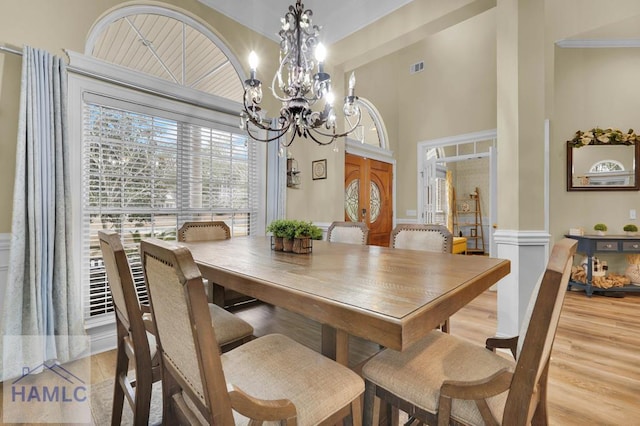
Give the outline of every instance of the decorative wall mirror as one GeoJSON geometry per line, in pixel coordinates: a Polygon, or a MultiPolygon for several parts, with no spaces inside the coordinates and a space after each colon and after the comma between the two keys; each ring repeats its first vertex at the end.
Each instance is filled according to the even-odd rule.
{"type": "Polygon", "coordinates": [[[636,191],[640,189],[640,172],[638,164],[640,160],[640,142],[629,145],[621,144],[595,144],[578,146],[572,141],[567,141],[567,191],[636,191]]]}

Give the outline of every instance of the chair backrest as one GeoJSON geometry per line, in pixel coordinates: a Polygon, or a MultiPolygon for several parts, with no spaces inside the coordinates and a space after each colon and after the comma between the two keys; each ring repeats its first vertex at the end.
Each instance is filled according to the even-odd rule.
{"type": "Polygon", "coordinates": [[[564,238],[554,245],[547,267],[538,287],[534,292],[529,305],[533,308],[525,316],[526,333],[520,335],[521,343],[516,366],[505,408],[503,419],[503,424],[516,425],[530,424],[533,415],[539,398],[545,396],[536,391],[546,387],[548,364],[572,267],[573,257],[576,251],[577,240],[564,238]]]}
{"type": "Polygon", "coordinates": [[[446,226],[431,224],[401,224],[396,226],[392,232],[390,242],[391,247],[396,248],[451,253],[453,248],[453,238],[451,233],[446,226]]]}
{"type": "Polygon", "coordinates": [[[327,234],[327,241],[334,242],[366,245],[368,244],[368,238],[369,230],[366,224],[362,222],[345,222],[335,221],[329,226],[327,234]]]}
{"type": "Polygon", "coordinates": [[[226,223],[222,221],[208,221],[204,222],[185,222],[178,231],[178,241],[185,242],[207,241],[227,239],[231,238],[231,234],[230,229],[226,223]]]}
{"type": "Polygon", "coordinates": [[[126,254],[118,233],[110,230],[98,231],[109,288],[112,296],[116,318],[129,332],[134,340],[134,344],[147,347],[147,353],[149,351],[145,328],[135,286],[126,254]]]}
{"type": "Polygon", "coordinates": [[[163,380],[168,380],[165,371],[169,373],[171,381],[175,381],[207,420],[212,424],[233,424],[233,416],[221,362],[216,336],[212,326],[210,314],[200,272],[189,250],[171,243],[155,239],[146,239],[141,242],[141,256],[151,302],[151,309],[156,326],[158,337],[158,346],[162,356],[163,368],[163,380]]]}

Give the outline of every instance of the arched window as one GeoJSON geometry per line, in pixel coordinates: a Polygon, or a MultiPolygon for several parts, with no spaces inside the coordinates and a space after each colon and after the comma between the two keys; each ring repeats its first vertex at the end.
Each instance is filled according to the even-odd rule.
{"type": "MultiPolygon", "coordinates": [[[[361,118],[360,122],[354,131],[348,137],[349,140],[356,141],[368,145],[383,149],[388,150],[388,139],[385,126],[378,111],[375,107],[372,102],[364,98],[358,98],[357,104],[361,111],[361,118]]],[[[353,118],[345,117],[345,128],[351,128],[355,123],[353,118]]]]}
{"type": "Polygon", "coordinates": [[[130,6],[118,10],[102,18],[93,28],[85,46],[86,55],[182,86],[238,102],[242,102],[243,90],[243,72],[239,62],[222,41],[212,32],[202,24],[189,17],[169,9],[151,6],[130,6]]]}
{"type": "Polygon", "coordinates": [[[599,161],[593,164],[585,178],[585,181],[590,185],[629,185],[633,176],[633,172],[626,172],[623,164],[618,161],[609,159],[599,161]]]}
{"type": "Polygon", "coordinates": [[[152,237],[174,240],[182,223],[194,220],[221,220],[227,222],[234,236],[258,233],[264,229],[264,205],[260,196],[263,168],[263,152],[237,125],[243,91],[242,82],[244,75],[239,63],[220,39],[203,24],[175,10],[154,6],[128,6],[113,11],[94,24],[88,37],[84,56],[70,51],[69,106],[73,136],[79,164],[75,181],[82,220],[78,221],[80,272],[80,281],[86,284],[84,294],[84,312],[90,328],[113,310],[97,235],[100,229],[113,229],[121,233],[141,301],[147,299],[137,245],[143,237],[152,237]]]}
{"type": "Polygon", "coordinates": [[[603,160],[597,162],[591,166],[590,171],[592,173],[603,173],[608,172],[623,171],[625,170],[623,164],[615,160],[603,160]]]}

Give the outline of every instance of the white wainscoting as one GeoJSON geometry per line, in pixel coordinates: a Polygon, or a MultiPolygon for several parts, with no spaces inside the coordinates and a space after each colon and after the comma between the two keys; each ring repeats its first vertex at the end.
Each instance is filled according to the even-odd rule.
{"type": "Polygon", "coordinates": [[[546,266],[549,254],[550,234],[544,231],[497,230],[494,234],[497,251],[494,257],[511,260],[511,273],[498,282],[497,313],[498,320],[496,336],[503,337],[518,335],[531,295],[536,284],[542,275],[546,266]]]}
{"type": "Polygon", "coordinates": [[[4,305],[4,296],[7,283],[8,269],[10,249],[11,234],[7,233],[2,233],[0,236],[0,310],[4,305]]]}
{"type": "Polygon", "coordinates": [[[116,348],[117,344],[117,334],[115,321],[115,317],[112,313],[111,315],[105,315],[98,319],[93,319],[85,320],[85,329],[87,334],[90,338],[92,355],[116,348]]]}

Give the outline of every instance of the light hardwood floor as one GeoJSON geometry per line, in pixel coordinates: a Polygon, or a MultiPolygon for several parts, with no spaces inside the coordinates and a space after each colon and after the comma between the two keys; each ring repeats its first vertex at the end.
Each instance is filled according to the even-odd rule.
{"type": "MultiPolygon", "coordinates": [[[[549,384],[549,408],[551,425],[627,425],[640,424],[640,364],[637,353],[640,346],[640,294],[627,293],[625,298],[615,298],[596,296],[589,298],[582,292],[568,292],[564,305],[552,355],[549,384]]],[[[248,306],[235,312],[254,326],[256,335],[278,332],[287,335],[316,350],[320,348],[320,327],[317,323],[275,307],[265,304],[248,306]]],[[[496,293],[490,291],[483,294],[451,318],[452,333],[482,345],[486,337],[494,335],[496,327],[496,293]]],[[[97,383],[112,376],[115,362],[114,350],[92,357],[92,382],[97,383]]],[[[359,338],[351,338],[350,363],[355,366],[379,349],[377,345],[359,338]]]]}
{"type": "MultiPolygon", "coordinates": [[[[637,356],[640,345],[640,293],[629,293],[623,298],[595,296],[588,298],[584,292],[567,292],[552,354],[549,383],[549,409],[551,425],[581,426],[590,425],[629,425],[640,424],[640,361],[637,356]]],[[[286,334],[319,351],[319,325],[300,317],[266,305],[262,305],[236,313],[253,325],[258,335],[273,332],[286,334]]],[[[451,318],[451,333],[465,338],[483,346],[486,337],[494,335],[497,323],[496,308],[496,292],[487,291],[451,318]]],[[[377,345],[352,337],[351,342],[350,364],[355,365],[377,350],[377,345]]]]}

